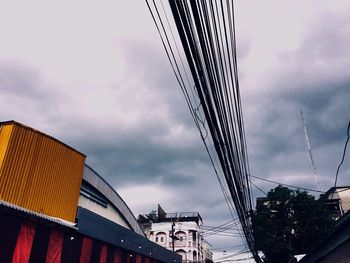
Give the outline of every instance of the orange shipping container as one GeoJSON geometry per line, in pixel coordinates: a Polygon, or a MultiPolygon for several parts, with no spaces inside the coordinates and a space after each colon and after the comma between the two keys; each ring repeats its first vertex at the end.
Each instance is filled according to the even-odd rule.
{"type": "Polygon", "coordinates": [[[55,139],[38,131],[13,121],[0,123],[0,199],[13,204],[41,213],[73,222],[75,219],[81,184],[85,159],[85,155],[78,152],[70,147],[55,139]]]}

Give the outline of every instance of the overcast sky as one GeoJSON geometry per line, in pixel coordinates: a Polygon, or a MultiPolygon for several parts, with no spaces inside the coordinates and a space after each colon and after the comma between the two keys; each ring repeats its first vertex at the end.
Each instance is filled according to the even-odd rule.
{"type": "MultiPolygon", "coordinates": [[[[20,1],[0,0],[0,119],[18,121],[55,137],[87,155],[87,162],[112,185],[125,200],[136,216],[140,213],[148,213],[160,203],[166,212],[199,211],[206,225],[215,226],[230,220],[230,215],[207,155],[170,67],[145,2],[125,0],[83,1],[72,0],[48,1],[20,1]]],[[[336,170],[341,158],[346,138],[346,130],[350,115],[350,1],[280,1],[236,0],[235,4],[239,75],[251,174],[268,179],[314,189],[318,189],[308,157],[299,111],[303,110],[316,167],[324,191],[334,184],[336,170]]],[[[348,153],[339,174],[338,185],[350,185],[350,153],[348,153]]],[[[209,239],[214,247],[228,247],[241,244],[240,239],[214,237],[209,239]]],[[[267,192],[276,185],[254,179],[255,184],[267,192]]],[[[254,198],[264,194],[254,189],[254,198]]]]}

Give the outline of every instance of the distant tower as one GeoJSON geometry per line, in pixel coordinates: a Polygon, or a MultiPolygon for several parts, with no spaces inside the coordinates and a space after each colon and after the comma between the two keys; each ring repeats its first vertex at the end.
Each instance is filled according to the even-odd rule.
{"type": "Polygon", "coordinates": [[[321,185],[319,180],[315,165],[313,158],[313,157],[310,144],[308,135],[306,127],[303,116],[303,113],[301,109],[300,113],[303,127],[304,131],[305,138],[307,146],[309,159],[312,167],[314,176],[317,183],[318,189],[319,191],[323,191],[321,189],[321,185]]]}

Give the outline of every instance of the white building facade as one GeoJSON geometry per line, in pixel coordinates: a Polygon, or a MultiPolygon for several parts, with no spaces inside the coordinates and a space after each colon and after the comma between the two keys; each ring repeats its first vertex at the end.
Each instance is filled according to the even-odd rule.
{"type": "Polygon", "coordinates": [[[204,240],[202,230],[203,223],[200,214],[197,212],[173,213],[165,213],[159,206],[157,217],[151,220],[146,223],[147,219],[143,216],[144,222],[140,221],[140,223],[144,230],[148,239],[170,250],[172,250],[182,256],[182,263],[199,263],[212,262],[212,253],[210,244],[204,240]]]}

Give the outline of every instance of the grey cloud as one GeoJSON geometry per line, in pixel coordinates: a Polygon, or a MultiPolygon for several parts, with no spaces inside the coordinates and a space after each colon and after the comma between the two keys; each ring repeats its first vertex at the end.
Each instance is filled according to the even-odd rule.
{"type": "MultiPolygon", "coordinates": [[[[168,212],[181,211],[186,208],[200,211],[206,225],[218,225],[232,219],[206,153],[160,42],[159,38],[143,40],[120,37],[116,46],[122,53],[125,61],[124,76],[113,83],[101,87],[96,84],[95,90],[90,88],[88,94],[96,99],[85,103],[85,90],[81,88],[74,89],[74,84],[70,84],[72,90],[68,91],[67,86],[54,88],[54,83],[48,83],[36,69],[16,62],[0,61],[0,91],[6,106],[1,108],[0,116],[3,120],[12,117],[58,138],[87,155],[87,162],[116,188],[155,183],[166,188],[174,189],[176,196],[166,204],[158,200],[168,212]],[[135,123],[126,127],[114,114],[127,118],[135,117],[129,111],[136,111],[135,123]],[[180,126],[187,132],[174,139],[169,134],[174,126],[180,126]],[[109,94],[113,103],[100,114],[106,100],[100,93],[109,94]],[[133,99],[142,87],[142,97],[148,103],[133,99]],[[158,115],[152,112],[152,107],[163,112],[158,115]],[[89,105],[97,111],[89,111],[89,105]],[[181,138],[189,134],[189,138],[181,138]]],[[[317,18],[305,28],[305,34],[296,50],[277,54],[277,65],[265,70],[263,79],[253,79],[257,84],[254,91],[244,86],[245,80],[251,78],[248,71],[240,72],[243,106],[250,164],[252,174],[274,180],[315,189],[298,110],[303,109],[313,149],[316,166],[325,188],[332,185],[336,167],[339,163],[345,140],[345,133],[350,111],[350,79],[348,75],[350,49],[346,48],[350,36],[348,12],[344,11],[344,15],[329,13],[317,18]]],[[[239,66],[246,57],[256,54],[254,36],[244,36],[242,31],[238,43],[239,66]]],[[[350,184],[349,152],[340,173],[340,184],[350,184]]],[[[240,243],[242,239],[210,238],[215,246],[222,246],[233,243],[240,243]]],[[[258,186],[267,191],[276,185],[253,179],[258,186]]],[[[262,196],[261,192],[252,185],[253,197],[262,196]]],[[[267,27],[266,37],[270,37],[267,27]]]]}
{"type": "MultiPolygon", "coordinates": [[[[251,93],[244,101],[249,113],[246,125],[247,139],[251,170],[253,174],[278,181],[315,189],[316,185],[313,178],[311,164],[309,163],[299,111],[303,110],[317,169],[325,189],[331,186],[334,181],[335,170],[340,160],[345,140],[346,127],[350,117],[350,78],[347,72],[350,63],[347,58],[350,54],[346,45],[350,39],[349,18],[345,12],[341,14],[328,13],[316,19],[305,29],[305,33],[298,49],[294,51],[290,51],[279,55],[280,64],[269,71],[268,80],[262,83],[264,92],[251,93]]],[[[256,180],[257,184],[267,191],[275,186],[256,180]]],[[[350,166],[349,159],[344,162],[342,179],[347,174],[350,166]]],[[[349,180],[343,179],[340,183],[349,184],[349,180]]]]}
{"type": "MultiPolygon", "coordinates": [[[[135,61],[128,70],[131,74],[135,73],[143,79],[145,84],[149,86],[154,92],[158,92],[164,100],[166,100],[169,109],[168,116],[178,120],[190,127],[194,127],[193,119],[189,113],[189,110],[171,67],[166,55],[164,48],[160,45],[153,45],[155,43],[141,42],[130,40],[123,41],[125,59],[128,61],[135,61]]],[[[187,73],[189,77],[189,80],[191,84],[190,70],[187,67],[187,73]]],[[[187,79],[184,74],[184,80],[187,84],[187,79]]]]}
{"type": "MultiPolygon", "coordinates": [[[[347,84],[343,84],[330,89],[326,88],[314,89],[301,89],[292,91],[288,90],[272,96],[273,103],[265,104],[262,111],[259,116],[255,116],[257,121],[254,125],[254,129],[247,129],[247,136],[252,172],[259,176],[268,177],[273,174],[287,174],[285,172],[299,174],[308,174],[312,176],[311,166],[308,159],[306,144],[299,110],[303,108],[305,121],[307,126],[310,141],[313,152],[316,165],[320,174],[326,176],[323,181],[327,181],[326,178],[334,175],[333,171],[341,156],[335,154],[337,145],[339,151],[343,146],[347,124],[350,119],[350,103],[349,105],[350,97],[347,84]]],[[[296,177],[293,184],[315,189],[315,184],[310,184],[309,181],[304,179],[299,182],[296,177]]],[[[330,187],[329,182],[323,187],[330,187]]],[[[281,181],[284,179],[279,180],[278,178],[274,181],[281,181]]],[[[311,182],[315,181],[312,177],[311,182]]]]}
{"type": "Polygon", "coordinates": [[[347,44],[350,39],[350,32],[348,27],[349,21],[348,13],[350,10],[349,6],[347,9],[340,13],[325,13],[310,25],[310,26],[306,32],[306,36],[304,42],[303,52],[299,52],[299,56],[306,60],[313,60],[317,59],[326,60],[330,60],[334,61],[338,59],[344,59],[344,53],[348,48],[347,44]]]}
{"type": "Polygon", "coordinates": [[[165,184],[185,184],[191,182],[193,179],[184,175],[182,170],[188,167],[192,167],[192,163],[196,160],[202,162],[206,157],[198,147],[198,144],[194,144],[193,147],[184,149],[178,148],[167,147],[167,145],[157,144],[148,139],[152,134],[152,129],[148,132],[142,130],[137,133],[132,133],[127,135],[119,134],[111,135],[101,133],[97,134],[92,134],[90,138],[95,138],[90,141],[85,140],[78,142],[82,151],[88,155],[88,162],[92,162],[97,170],[103,175],[108,177],[113,182],[117,182],[121,184],[129,182],[144,182],[157,180],[161,180],[165,184]]]}
{"type": "Polygon", "coordinates": [[[326,82],[323,87],[319,89],[305,89],[294,92],[289,92],[283,95],[285,99],[291,102],[303,109],[307,118],[307,124],[309,132],[312,136],[316,148],[325,144],[336,143],[340,141],[342,130],[346,124],[350,117],[350,104],[348,103],[350,100],[350,77],[348,82],[339,84],[335,83],[326,84],[326,82]]]}
{"type": "MultiPolygon", "coordinates": [[[[341,133],[349,111],[347,81],[343,74],[347,63],[340,59],[341,65],[336,65],[335,59],[339,59],[347,53],[344,45],[337,45],[337,40],[347,37],[347,33],[342,29],[346,23],[341,19],[331,16],[334,21],[323,33],[319,19],[307,30],[298,50],[280,55],[280,65],[268,73],[272,74],[265,77],[271,79],[263,83],[264,93],[258,92],[242,99],[248,104],[243,107],[256,107],[255,115],[248,115],[246,122],[247,139],[252,173],[256,175],[288,183],[292,183],[309,188],[315,188],[305,145],[303,130],[300,119],[299,110],[303,109],[314,151],[315,158],[320,158],[318,150],[342,141],[341,133]],[[320,58],[328,67],[318,67],[317,62],[320,58]],[[342,69],[338,72],[334,72],[335,68],[342,69]],[[338,76],[343,76],[340,84],[338,76]]],[[[182,97],[176,94],[178,89],[162,48],[156,49],[144,43],[129,43],[125,54],[128,60],[138,61],[137,66],[133,70],[140,70],[145,77],[145,82],[164,95],[171,110],[169,114],[173,119],[185,123],[189,126],[193,125],[187,108],[181,101],[182,97]]],[[[318,165],[318,169],[323,181],[328,182],[331,172],[330,165],[337,162],[332,156],[333,150],[328,157],[328,161],[318,165]]],[[[190,178],[172,176],[171,169],[163,172],[166,184],[190,178]]],[[[240,49],[240,60],[248,55],[251,49],[251,42],[244,41],[245,50],[240,49]]],[[[212,213],[204,215],[209,219],[214,221],[223,218],[229,218],[227,214],[218,212],[216,217],[212,213]]],[[[272,184],[256,181],[266,192],[276,186],[272,184]]],[[[197,192],[208,186],[207,182],[199,187],[197,192]]],[[[254,188],[254,196],[261,196],[260,192],[254,188]]],[[[185,183],[193,185],[197,182],[192,180],[185,183]]],[[[189,167],[184,160],[180,159],[185,167],[189,167]]],[[[166,163],[174,165],[177,161],[166,163]]],[[[157,173],[161,170],[155,170],[153,176],[157,173]]],[[[244,78],[249,76],[242,72],[244,78]]],[[[188,158],[197,158],[189,155],[188,158]]],[[[204,204],[202,210],[206,210],[204,204]]]]}
{"type": "MultiPolygon", "coordinates": [[[[62,101],[66,99],[64,95],[57,90],[55,88],[54,84],[48,82],[42,77],[37,69],[14,60],[15,61],[5,60],[0,61],[0,87],[2,104],[7,106],[1,108],[0,118],[3,120],[14,119],[28,125],[38,125],[43,122],[47,124],[50,123],[54,123],[60,113],[62,101]]],[[[52,131],[49,124],[42,127],[47,132],[52,131]]]]}
{"type": "MultiPolygon", "coordinates": [[[[88,155],[87,161],[100,173],[108,178],[111,182],[120,185],[132,182],[136,183],[159,180],[165,185],[190,185],[194,183],[197,172],[194,163],[206,163],[208,158],[205,152],[198,133],[195,129],[194,125],[179,89],[170,70],[163,53],[159,54],[159,50],[153,47],[148,43],[139,43],[128,40],[123,44],[125,59],[128,63],[125,71],[147,89],[150,94],[160,94],[159,98],[165,106],[166,123],[148,116],[147,110],[136,104],[132,106],[144,111],[145,118],[141,118],[133,128],[126,130],[122,127],[118,127],[118,123],[105,121],[93,124],[93,120],[79,120],[75,118],[74,122],[67,120],[65,126],[74,129],[69,136],[74,138],[74,144],[82,151],[88,155]],[[174,125],[181,125],[185,131],[193,136],[194,141],[182,141],[180,136],[175,142],[158,141],[165,137],[174,125]]],[[[115,83],[115,89],[123,83],[115,83]]]]}
{"type": "Polygon", "coordinates": [[[43,92],[39,88],[42,84],[41,80],[36,71],[17,62],[11,61],[0,61],[0,92],[10,94],[17,96],[25,96],[31,98],[43,98],[44,96],[43,92]]]}
{"type": "Polygon", "coordinates": [[[350,40],[350,30],[348,26],[350,20],[347,12],[337,13],[338,14],[328,12],[314,20],[306,29],[299,47],[294,52],[281,53],[279,56],[282,68],[278,69],[280,74],[276,75],[279,83],[281,87],[297,89],[316,88],[320,87],[327,88],[324,83],[333,84],[338,80],[346,81],[348,78],[348,68],[350,64],[348,58],[350,54],[347,44],[350,40]]]}

